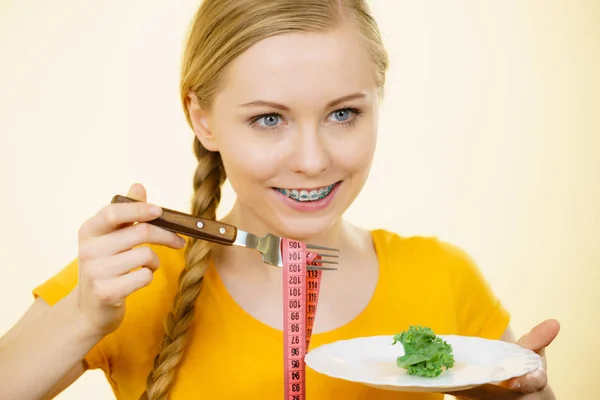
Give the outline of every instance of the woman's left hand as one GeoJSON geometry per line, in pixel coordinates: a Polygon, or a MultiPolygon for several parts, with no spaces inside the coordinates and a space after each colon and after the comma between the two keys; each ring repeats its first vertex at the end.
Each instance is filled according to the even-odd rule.
{"type": "Polygon", "coordinates": [[[548,385],[547,372],[547,364],[545,350],[553,341],[559,333],[560,325],[557,320],[549,319],[537,325],[526,334],[521,337],[516,343],[523,347],[534,351],[542,357],[542,365],[538,369],[520,377],[514,378],[497,385],[489,384],[462,391],[446,393],[460,399],[481,400],[555,400],[555,397],[548,385]]]}

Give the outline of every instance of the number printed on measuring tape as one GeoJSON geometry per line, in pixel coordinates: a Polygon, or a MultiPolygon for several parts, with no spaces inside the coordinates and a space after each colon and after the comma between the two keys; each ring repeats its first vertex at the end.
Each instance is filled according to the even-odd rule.
{"type": "Polygon", "coordinates": [[[309,346],[317,307],[321,270],[307,270],[306,264],[312,264],[316,258],[316,254],[308,252],[304,243],[283,238],[282,242],[284,298],[284,333],[284,400],[306,400],[306,379],[304,357],[309,346]]]}
{"type": "MultiPolygon", "coordinates": [[[[306,289],[307,293],[306,298],[306,326],[307,324],[306,349],[308,350],[312,333],[317,308],[319,289],[320,282],[322,271],[318,270],[308,270],[306,273],[306,289]]],[[[315,259],[316,254],[308,253],[307,256],[307,263],[312,264],[315,259]]]]}
{"type": "Polygon", "coordinates": [[[282,248],[284,264],[283,272],[284,294],[284,337],[285,399],[290,400],[294,399],[305,400],[305,371],[304,358],[306,351],[306,265],[306,247],[300,242],[283,239],[282,248]]]}

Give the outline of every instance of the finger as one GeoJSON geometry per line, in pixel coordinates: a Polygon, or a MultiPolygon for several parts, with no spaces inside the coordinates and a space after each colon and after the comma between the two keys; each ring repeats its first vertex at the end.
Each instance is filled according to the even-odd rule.
{"type": "Polygon", "coordinates": [[[95,244],[97,250],[103,254],[115,254],[127,250],[140,245],[149,244],[162,245],[177,249],[182,248],[185,244],[185,240],[176,234],[160,227],[146,223],[139,223],[96,239],[95,244]]]}
{"type": "Polygon", "coordinates": [[[154,272],[160,267],[160,261],[156,253],[148,246],[141,246],[115,255],[107,258],[94,260],[87,264],[87,274],[90,278],[97,279],[102,279],[113,278],[127,273],[139,267],[146,267],[154,272]]]}
{"type": "Polygon", "coordinates": [[[504,383],[508,388],[522,393],[533,393],[541,391],[545,388],[548,382],[546,370],[540,368],[521,377],[511,379],[504,383]]]}
{"type": "Polygon", "coordinates": [[[560,325],[558,321],[553,319],[549,319],[537,325],[517,341],[518,345],[536,352],[542,357],[542,363],[538,369],[521,377],[512,378],[499,385],[516,390],[523,393],[532,393],[543,390],[547,383],[547,366],[545,354],[545,349],[556,337],[560,330],[560,325]]]}
{"type": "MultiPolygon", "coordinates": [[[[127,194],[127,197],[137,200],[141,202],[147,202],[147,196],[146,191],[143,185],[136,183],[131,186],[127,194]]],[[[125,224],[118,225],[116,229],[120,229],[125,227],[131,225],[131,223],[125,223],[125,224]]]]}
{"type": "Polygon", "coordinates": [[[151,270],[145,267],[141,268],[118,277],[95,281],[92,287],[95,296],[102,304],[114,306],[120,306],[127,297],[136,291],[150,284],[153,279],[153,274],[151,270]]]}
{"type": "Polygon", "coordinates": [[[174,233],[153,225],[145,223],[139,223],[134,225],[88,241],[80,245],[79,252],[79,258],[82,260],[92,260],[98,258],[105,258],[125,251],[140,245],[149,244],[162,245],[176,249],[182,248],[185,244],[185,240],[174,233]]]}
{"type": "Polygon", "coordinates": [[[536,352],[539,352],[549,345],[556,337],[560,330],[560,325],[558,321],[553,319],[548,319],[537,325],[529,332],[520,338],[517,342],[518,345],[536,352]]]}
{"type": "Polygon", "coordinates": [[[84,240],[93,237],[105,235],[116,230],[121,224],[128,224],[136,222],[146,222],[157,218],[162,212],[161,208],[154,205],[143,202],[133,202],[129,203],[117,203],[108,205],[101,210],[95,215],[83,224],[80,229],[79,236],[80,240],[84,240]]]}
{"type": "Polygon", "coordinates": [[[122,302],[127,297],[136,291],[150,284],[153,279],[153,272],[149,269],[145,267],[141,268],[121,276],[113,279],[116,295],[117,293],[117,299],[122,302]]]}

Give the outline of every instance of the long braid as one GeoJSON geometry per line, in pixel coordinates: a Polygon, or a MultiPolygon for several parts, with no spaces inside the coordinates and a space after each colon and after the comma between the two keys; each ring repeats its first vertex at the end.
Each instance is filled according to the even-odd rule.
{"type": "MultiPolygon", "coordinates": [[[[182,360],[186,343],[185,336],[193,321],[196,301],[200,292],[202,280],[209,263],[209,257],[211,249],[210,242],[199,240],[191,238],[186,251],[186,265],[179,277],[179,288],[174,300],[173,309],[164,322],[164,336],[152,370],[147,377],[147,389],[139,400],[163,400],[168,399],[170,390],[174,384],[178,365],[182,360]]],[[[194,144],[194,151],[198,160],[198,164],[194,177],[194,192],[192,208],[193,215],[209,219],[215,219],[217,208],[221,198],[221,187],[226,177],[221,158],[219,153],[207,151],[195,137],[194,144]]]]}

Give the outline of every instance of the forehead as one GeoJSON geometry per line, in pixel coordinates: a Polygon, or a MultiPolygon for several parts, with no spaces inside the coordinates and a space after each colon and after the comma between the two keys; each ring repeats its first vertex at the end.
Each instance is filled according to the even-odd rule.
{"type": "Polygon", "coordinates": [[[244,102],[260,99],[282,102],[289,106],[310,104],[321,106],[334,99],[355,92],[372,92],[375,88],[373,62],[363,44],[352,31],[342,29],[331,32],[315,33],[294,33],[275,36],[260,41],[241,55],[228,66],[220,97],[224,100],[244,102]]]}

